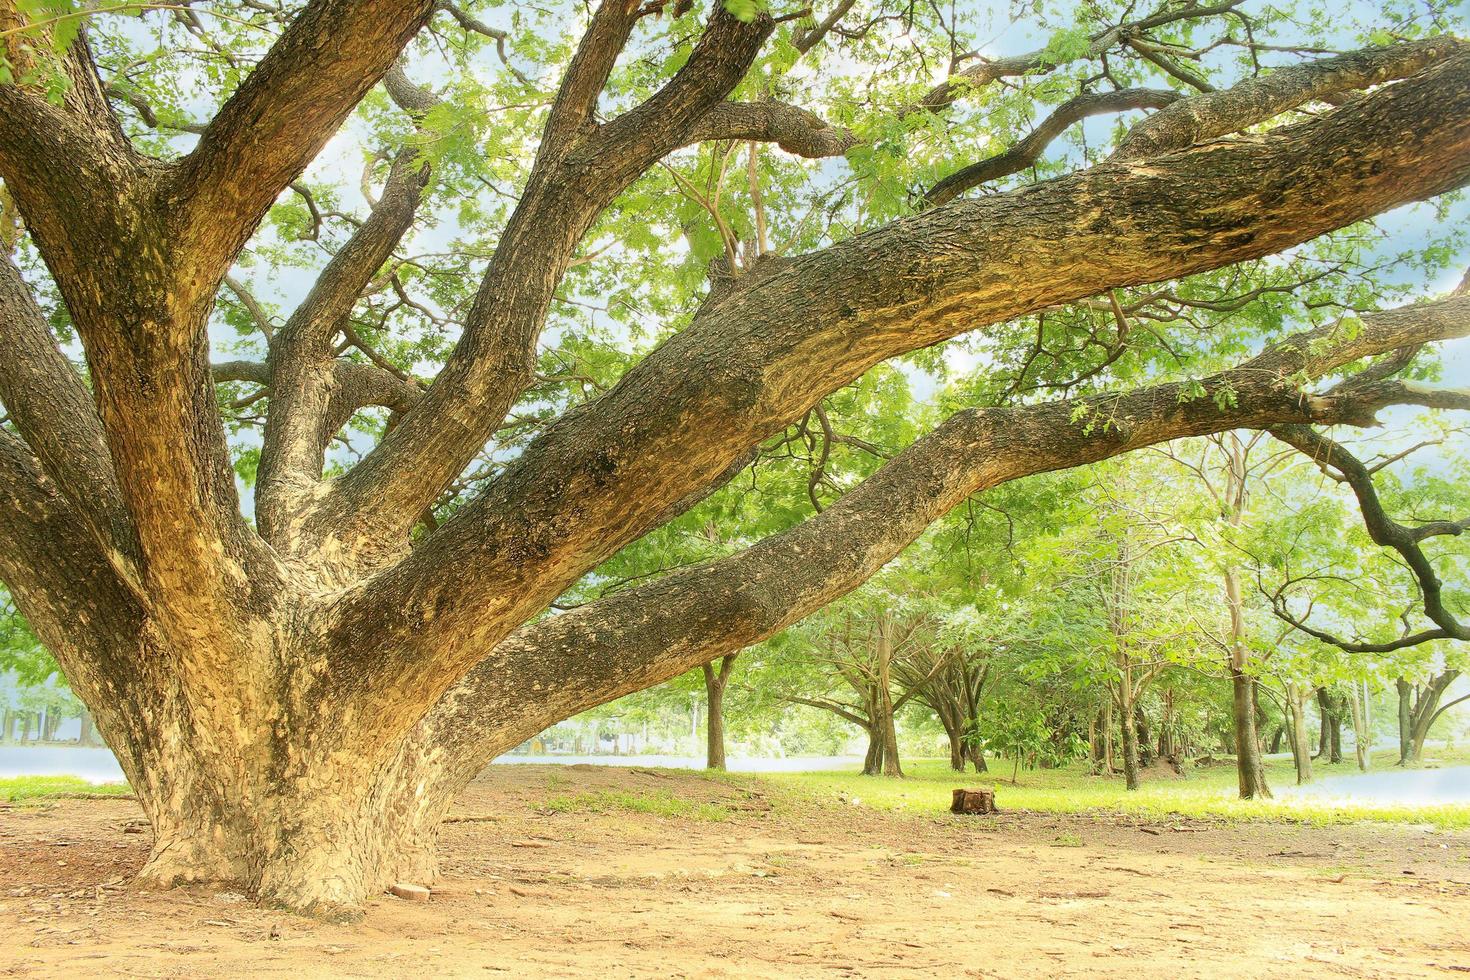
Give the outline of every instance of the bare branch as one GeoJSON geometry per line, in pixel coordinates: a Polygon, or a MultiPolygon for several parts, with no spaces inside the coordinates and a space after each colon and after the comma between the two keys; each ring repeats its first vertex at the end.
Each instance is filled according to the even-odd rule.
{"type": "MultiPolygon", "coordinates": [[[[1271,427],[1271,434],[1306,455],[1325,472],[1338,475],[1352,490],[1358,501],[1365,525],[1373,542],[1396,552],[1418,581],[1424,614],[1437,628],[1384,644],[1345,641],[1307,626],[1291,616],[1283,595],[1273,595],[1273,606],[1277,615],[1317,638],[1351,652],[1383,652],[1442,637],[1470,641],[1470,624],[1461,624],[1444,605],[1441,582],[1432,563],[1419,546],[1422,541],[1435,536],[1458,536],[1470,527],[1470,519],[1459,521],[1439,521],[1414,527],[1402,525],[1390,518],[1383,508],[1367,466],[1340,444],[1305,425],[1271,427]]],[[[1377,381],[1373,385],[1351,388],[1355,397],[1391,383],[1377,381]]],[[[1470,390],[1456,404],[1445,406],[1470,410],[1470,390]]],[[[1345,383],[1339,390],[1350,388],[1345,383]]]]}
{"type": "Polygon", "coordinates": [[[1090,116],[1151,108],[1159,110],[1179,100],[1179,94],[1166,90],[1142,89],[1126,89],[1110,92],[1081,94],[1061,105],[1033,132],[1004,152],[958,170],[940,181],[925,194],[925,199],[930,205],[942,204],[977,186],[1018,172],[1034,164],[1049,144],[1075,123],[1090,116]]]}
{"type": "Polygon", "coordinates": [[[137,538],[118,486],[112,462],[90,392],[58,346],[41,309],[11,260],[0,250],[0,345],[5,353],[0,359],[0,398],[22,437],[36,454],[46,472],[88,526],[98,544],[129,577],[136,576],[137,538]]]}
{"type": "Polygon", "coordinates": [[[756,102],[723,102],[715,105],[698,120],[689,138],[689,142],[724,140],[750,140],[775,143],[788,152],[801,157],[816,158],[840,156],[858,143],[856,135],[844,127],[833,126],[814,113],[799,107],[772,100],[764,100],[756,102]]]}

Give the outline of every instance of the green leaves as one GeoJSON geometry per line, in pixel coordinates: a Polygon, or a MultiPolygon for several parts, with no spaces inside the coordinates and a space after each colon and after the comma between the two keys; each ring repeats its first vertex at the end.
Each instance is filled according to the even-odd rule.
{"type": "Polygon", "coordinates": [[[1063,65],[1082,57],[1088,53],[1092,41],[1087,27],[1079,25],[1058,30],[1049,38],[1044,50],[1043,62],[1048,65],[1063,65]]]}
{"type": "Polygon", "coordinates": [[[744,23],[753,22],[760,12],[761,6],[760,0],[721,0],[725,10],[744,23]]]}

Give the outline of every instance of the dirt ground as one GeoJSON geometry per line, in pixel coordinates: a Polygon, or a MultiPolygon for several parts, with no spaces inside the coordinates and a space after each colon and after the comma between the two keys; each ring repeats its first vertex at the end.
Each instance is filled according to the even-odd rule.
{"type": "Polygon", "coordinates": [[[128,884],[149,846],[136,804],[126,800],[70,800],[0,809],[0,975],[182,977],[578,976],[625,977],[895,976],[1062,977],[1452,976],[1470,974],[1470,835],[1407,827],[1147,822],[1119,817],[1068,817],[1010,812],[994,817],[902,816],[845,804],[797,801],[750,781],[739,784],[653,770],[507,766],[493,768],[466,793],[441,842],[443,878],[428,904],[383,896],[371,902],[360,925],[330,925],[253,907],[236,894],[137,891],[128,884]],[[610,793],[717,804],[730,818],[633,812],[608,802],[610,793]]]}

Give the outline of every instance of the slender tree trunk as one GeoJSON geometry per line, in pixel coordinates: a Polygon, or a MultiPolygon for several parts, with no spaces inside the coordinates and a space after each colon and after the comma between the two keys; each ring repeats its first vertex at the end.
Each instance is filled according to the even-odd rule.
{"type": "Polygon", "coordinates": [[[726,769],[725,742],[723,707],[724,686],[707,686],[707,769],[722,771],[726,769]]]}
{"type": "Polygon", "coordinates": [[[1309,696],[1309,689],[1296,685],[1288,685],[1287,690],[1288,702],[1291,719],[1291,744],[1297,784],[1301,785],[1311,781],[1313,777],[1306,716],[1306,702],[1309,696]]]}
{"type": "MultiPolygon", "coordinates": [[[[1260,740],[1258,714],[1259,708],[1254,676],[1248,670],[1250,658],[1244,600],[1237,568],[1228,559],[1222,574],[1229,622],[1229,665],[1232,687],[1232,720],[1234,726],[1239,798],[1243,799],[1270,798],[1271,793],[1266,780],[1260,740]]],[[[1221,437],[1220,445],[1226,454],[1226,488],[1224,492],[1229,505],[1228,520],[1233,528],[1241,525],[1248,499],[1249,447],[1235,433],[1221,437]]]]}
{"type": "Polygon", "coordinates": [[[1332,712],[1325,688],[1317,688],[1316,696],[1320,721],[1318,749],[1315,758],[1325,761],[1331,761],[1331,744],[1332,712]]]}
{"type": "Polygon", "coordinates": [[[707,769],[722,771],[726,769],[725,732],[723,701],[730,673],[738,655],[732,654],[722,658],[718,670],[711,664],[705,664],[702,668],[706,691],[707,769]]]}
{"type": "Polygon", "coordinates": [[[1397,765],[1404,766],[1414,762],[1412,748],[1412,687],[1405,677],[1400,676],[1396,680],[1398,729],[1400,756],[1397,765]]]}
{"type": "Polygon", "coordinates": [[[882,772],[884,757],[883,735],[878,725],[874,723],[867,729],[868,739],[868,747],[865,757],[863,771],[863,775],[878,775],[882,772]]]}
{"type": "Polygon", "coordinates": [[[1272,754],[1280,753],[1281,744],[1287,732],[1287,726],[1283,724],[1277,726],[1270,740],[1269,752],[1272,754]]]}
{"type": "Polygon", "coordinates": [[[1329,756],[1331,764],[1339,764],[1343,761],[1342,750],[1342,737],[1343,706],[1341,697],[1328,692],[1325,699],[1331,710],[1331,734],[1329,746],[1329,756]]]}
{"type": "Polygon", "coordinates": [[[1367,771],[1369,767],[1369,756],[1371,736],[1366,716],[1366,707],[1362,699],[1359,684],[1354,681],[1349,698],[1349,704],[1354,734],[1355,760],[1360,771],[1367,771]]]}
{"type": "Polygon", "coordinates": [[[1130,692],[1120,688],[1119,718],[1122,741],[1123,768],[1126,790],[1137,790],[1140,785],[1140,771],[1138,737],[1136,721],[1136,706],[1130,692]]]}
{"type": "Polygon", "coordinates": [[[893,623],[885,614],[879,621],[877,632],[876,671],[874,698],[876,717],[883,743],[882,774],[886,777],[899,778],[903,776],[899,756],[896,732],[895,711],[892,693],[891,663],[893,655],[893,623]]]}
{"type": "Polygon", "coordinates": [[[966,750],[964,745],[962,732],[952,724],[946,723],[945,728],[950,754],[950,765],[953,772],[964,772],[966,768],[966,750]]]}
{"type": "Polygon", "coordinates": [[[1256,725],[1255,680],[1236,664],[1232,654],[1232,715],[1235,739],[1234,747],[1237,761],[1238,790],[1240,799],[1272,798],[1266,779],[1256,725]]]}

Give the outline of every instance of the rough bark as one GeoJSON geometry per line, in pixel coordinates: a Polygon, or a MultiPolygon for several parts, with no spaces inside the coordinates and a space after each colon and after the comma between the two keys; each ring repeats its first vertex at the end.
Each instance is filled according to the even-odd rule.
{"type": "Polygon", "coordinates": [[[1255,678],[1232,663],[1231,673],[1232,689],[1232,714],[1237,762],[1239,795],[1241,799],[1272,798],[1266,781],[1255,717],[1255,678]]]}
{"type": "Polygon", "coordinates": [[[1136,720],[1137,706],[1132,694],[1124,685],[1119,685],[1116,695],[1121,736],[1122,758],[1122,766],[1127,790],[1136,790],[1141,786],[1140,775],[1139,741],[1136,720]]]}

